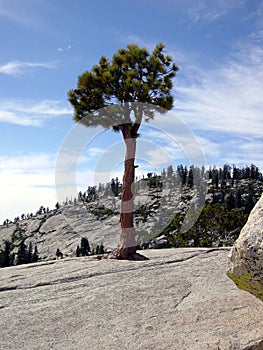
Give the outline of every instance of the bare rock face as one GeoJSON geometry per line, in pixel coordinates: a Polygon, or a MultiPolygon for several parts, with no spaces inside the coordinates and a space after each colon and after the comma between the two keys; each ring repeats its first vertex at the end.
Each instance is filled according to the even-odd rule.
{"type": "Polygon", "coordinates": [[[228,261],[227,275],[236,283],[239,288],[247,291],[253,294],[263,301],[263,194],[262,196],[252,211],[246,224],[242,230],[239,237],[232,248],[230,254],[228,261]]]}
{"type": "Polygon", "coordinates": [[[207,249],[203,248],[179,248],[175,249],[144,250],[144,254],[150,259],[146,261],[97,260],[91,257],[67,258],[60,260],[14,266],[1,269],[0,282],[0,349],[48,350],[99,349],[114,350],[118,349],[139,350],[263,350],[263,303],[252,295],[237,288],[226,275],[226,261],[230,248],[207,249]]]}

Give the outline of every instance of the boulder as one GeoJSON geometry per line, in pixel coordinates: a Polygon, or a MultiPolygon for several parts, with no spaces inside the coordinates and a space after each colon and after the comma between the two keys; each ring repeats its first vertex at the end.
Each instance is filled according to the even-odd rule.
{"type": "Polygon", "coordinates": [[[159,236],[149,241],[148,246],[149,249],[153,249],[168,248],[170,245],[168,238],[164,235],[159,236]]]}
{"type": "Polygon", "coordinates": [[[238,287],[251,293],[263,301],[263,194],[251,212],[247,222],[231,250],[228,260],[227,275],[235,282],[238,287]]]}

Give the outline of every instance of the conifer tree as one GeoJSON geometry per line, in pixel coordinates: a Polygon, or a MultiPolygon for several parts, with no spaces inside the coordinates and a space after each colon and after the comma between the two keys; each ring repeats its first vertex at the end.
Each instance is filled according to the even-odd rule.
{"type": "Polygon", "coordinates": [[[111,181],[111,190],[115,197],[116,190],[116,186],[115,181],[113,178],[111,181]]]}
{"type": "Polygon", "coordinates": [[[23,239],[20,243],[18,250],[17,257],[17,265],[22,264],[28,263],[27,262],[27,246],[24,242],[24,241],[23,239]]]}
{"type": "Polygon", "coordinates": [[[33,258],[32,262],[38,262],[39,256],[37,246],[35,245],[34,249],[33,258]]]}
{"type": "Polygon", "coordinates": [[[235,208],[235,198],[233,193],[232,191],[229,195],[229,196],[226,197],[225,204],[228,211],[229,211],[235,208]]]}
{"type": "Polygon", "coordinates": [[[102,242],[99,247],[99,254],[104,254],[105,253],[104,248],[104,246],[102,242]]]}
{"type": "Polygon", "coordinates": [[[159,43],[151,54],[145,49],[133,44],[128,45],[127,49],[120,49],[114,55],[111,61],[103,55],[99,61],[92,69],[79,76],[77,88],[68,92],[69,100],[74,109],[74,120],[89,127],[101,125],[104,129],[110,128],[122,134],[126,149],[120,217],[121,227],[120,247],[115,255],[119,259],[136,259],[140,256],[136,252],[136,244],[133,217],[134,208],[133,201],[133,189],[135,177],[135,167],[134,163],[136,152],[136,140],[139,135],[139,130],[143,120],[147,121],[154,117],[154,111],[158,110],[160,114],[173,107],[173,98],[171,94],[172,82],[178,68],[172,60],[171,56],[164,54],[165,44],[159,43]],[[148,106],[155,106],[154,108],[148,106]]]}
{"type": "Polygon", "coordinates": [[[77,245],[76,252],[76,257],[80,257],[81,255],[81,253],[79,245],[77,245]]]}
{"type": "Polygon", "coordinates": [[[174,172],[172,165],[170,165],[169,167],[168,165],[167,172],[167,177],[173,177],[171,176],[175,173],[174,172]]]}
{"type": "Polygon", "coordinates": [[[242,195],[240,189],[238,189],[235,196],[235,207],[237,208],[241,208],[242,206],[242,195]]]}
{"type": "Polygon", "coordinates": [[[88,239],[84,237],[81,238],[80,254],[82,256],[87,256],[91,250],[90,247],[88,239]]]}
{"type": "Polygon", "coordinates": [[[2,257],[2,265],[3,267],[7,267],[12,265],[11,252],[12,246],[11,241],[10,243],[7,239],[5,242],[5,245],[2,257]]]}
{"type": "Polygon", "coordinates": [[[194,184],[194,177],[193,166],[191,166],[188,173],[187,184],[188,187],[192,188],[194,184]]]}
{"type": "Polygon", "coordinates": [[[29,244],[29,245],[27,253],[27,261],[25,262],[29,263],[33,262],[33,245],[31,241],[29,244]]]}

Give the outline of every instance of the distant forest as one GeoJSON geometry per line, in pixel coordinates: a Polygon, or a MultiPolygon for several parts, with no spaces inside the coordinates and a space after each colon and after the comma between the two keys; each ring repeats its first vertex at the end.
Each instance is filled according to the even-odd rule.
{"type": "MultiPolygon", "coordinates": [[[[140,179],[136,178],[137,183],[140,182],[146,182],[149,188],[162,187],[162,179],[171,179],[171,183],[175,186],[184,186],[191,189],[198,185],[193,181],[201,178],[208,181],[209,191],[215,194],[213,201],[215,203],[221,201],[222,196],[224,200],[225,194],[229,194],[229,189],[239,187],[240,182],[243,180],[248,180],[252,185],[254,181],[261,183],[263,182],[263,176],[258,167],[253,164],[249,166],[243,167],[230,166],[226,164],[221,168],[211,167],[206,171],[205,167],[200,168],[192,166],[188,167],[179,164],[175,170],[171,164],[159,175],[153,172],[148,173],[140,179]],[[215,195],[220,190],[221,196],[215,195]]],[[[63,206],[81,201],[87,202],[95,200],[100,195],[106,196],[109,195],[119,196],[122,191],[122,184],[118,178],[113,178],[109,183],[103,184],[99,183],[99,186],[88,186],[87,190],[79,192],[77,197],[73,199],[66,198],[64,202],[55,204],[55,210],[57,210],[63,206]]],[[[19,216],[17,216],[12,220],[8,219],[4,220],[3,225],[7,226],[12,223],[49,213],[50,211],[49,207],[42,206],[34,213],[24,213],[19,216]]],[[[228,200],[228,207],[235,205],[237,208],[241,206],[241,200],[240,196],[242,192],[240,188],[238,191],[235,191],[236,198],[235,202],[233,198],[234,192],[228,200]]],[[[254,202],[251,197],[254,188],[248,189],[247,211],[254,202]]]]}
{"type": "MultiPolygon", "coordinates": [[[[263,192],[263,176],[258,167],[252,164],[250,166],[242,167],[230,166],[226,164],[221,168],[211,167],[207,170],[193,167],[188,168],[181,165],[174,171],[170,165],[165,173],[167,177],[171,176],[175,178],[175,184],[178,180],[183,188],[181,198],[187,203],[191,198],[190,194],[191,189],[195,188],[194,179],[201,177],[205,179],[207,184],[207,192],[204,207],[198,219],[191,229],[186,232],[181,232],[181,226],[187,211],[183,210],[175,215],[172,221],[163,231],[160,236],[165,235],[168,239],[168,244],[165,246],[180,247],[210,247],[231,246],[239,235],[242,228],[245,224],[251,211],[263,192]]],[[[151,181],[151,185],[154,185],[155,176],[151,181]]]]}
{"type": "MultiPolygon", "coordinates": [[[[180,188],[180,203],[184,205],[180,211],[176,210],[173,218],[168,226],[163,229],[159,236],[165,236],[167,239],[165,244],[155,247],[210,247],[231,246],[237,238],[242,228],[245,224],[251,211],[263,192],[263,176],[258,167],[254,165],[243,167],[230,166],[226,164],[221,168],[212,167],[208,169],[178,165],[176,170],[170,165],[159,174],[150,172],[136,181],[136,188],[148,190],[157,202],[157,208],[160,200],[160,194],[165,186],[171,188],[180,188]],[[181,225],[187,212],[190,200],[197,193],[201,193],[204,182],[207,187],[204,207],[196,223],[186,232],[181,232],[181,225]]],[[[63,210],[64,206],[93,202],[105,196],[120,197],[122,190],[122,183],[116,178],[107,183],[96,186],[90,186],[84,191],[79,192],[76,198],[66,198],[63,203],[56,203],[55,208],[51,210],[42,205],[35,213],[22,214],[12,220],[6,219],[3,224],[6,228],[15,223],[11,241],[4,241],[0,248],[0,267],[10,266],[16,264],[35,262],[39,260],[38,248],[30,243],[27,247],[24,242],[23,229],[19,226],[20,221],[29,220],[35,217],[52,215],[57,212],[63,210]],[[14,246],[18,251],[13,254],[14,246]]],[[[135,224],[142,220],[146,222],[150,216],[156,212],[153,208],[143,205],[134,212],[135,224]]],[[[102,207],[98,209],[90,209],[97,220],[104,216],[119,215],[113,208],[102,207]]],[[[149,248],[149,242],[145,239],[143,243],[137,248],[145,249],[149,248]]],[[[79,246],[76,256],[83,255],[79,246]]]]}

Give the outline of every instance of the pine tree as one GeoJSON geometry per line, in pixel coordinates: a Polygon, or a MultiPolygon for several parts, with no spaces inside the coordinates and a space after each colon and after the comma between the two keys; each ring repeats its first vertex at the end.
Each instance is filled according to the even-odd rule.
{"type": "Polygon", "coordinates": [[[105,253],[103,243],[101,243],[99,247],[99,254],[104,254],[105,253]]]}
{"type": "Polygon", "coordinates": [[[193,166],[191,166],[188,173],[187,184],[188,187],[192,189],[192,188],[194,184],[194,175],[193,166]]]}
{"type": "Polygon", "coordinates": [[[231,178],[231,167],[229,165],[225,164],[223,167],[223,170],[221,171],[221,175],[220,179],[223,180],[230,180],[231,178]]]}
{"type": "Polygon", "coordinates": [[[161,175],[164,179],[165,178],[167,174],[166,175],[166,171],[164,167],[161,173],[161,175]]]}
{"type": "Polygon", "coordinates": [[[12,265],[11,260],[12,260],[11,257],[11,252],[12,246],[11,242],[10,242],[6,240],[5,243],[5,247],[3,252],[2,265],[3,267],[7,267],[12,265]]]}
{"type": "Polygon", "coordinates": [[[114,177],[111,181],[111,190],[114,196],[115,196],[116,191],[115,186],[116,188],[114,177]]]}
{"type": "Polygon", "coordinates": [[[29,245],[27,253],[27,263],[29,263],[33,262],[33,245],[31,241],[29,244],[29,245]]]}
{"type": "Polygon", "coordinates": [[[253,208],[255,204],[254,198],[253,196],[253,192],[250,190],[245,202],[245,213],[249,214],[253,208]]]}
{"type": "Polygon", "coordinates": [[[17,265],[23,264],[27,263],[27,246],[24,242],[24,241],[23,239],[20,243],[18,250],[17,257],[17,265]]]}
{"type": "Polygon", "coordinates": [[[233,181],[235,181],[239,182],[241,180],[242,176],[242,170],[238,168],[234,165],[233,166],[233,173],[232,177],[233,181]]]}
{"type": "Polygon", "coordinates": [[[169,167],[168,165],[167,172],[167,177],[171,178],[173,176],[174,172],[172,165],[170,165],[169,167]]]}
{"type": "Polygon", "coordinates": [[[89,255],[90,250],[91,251],[88,239],[84,237],[81,238],[80,254],[81,256],[85,256],[89,255]]]}
{"type": "Polygon", "coordinates": [[[57,247],[56,256],[58,259],[63,259],[63,255],[62,251],[58,248],[57,247]]]}
{"type": "Polygon", "coordinates": [[[240,189],[238,189],[235,195],[235,207],[237,208],[241,208],[242,206],[242,195],[240,189]]]}
{"type": "Polygon", "coordinates": [[[135,177],[135,171],[136,141],[139,135],[139,130],[143,120],[148,121],[154,118],[155,112],[164,113],[173,108],[173,98],[172,94],[173,79],[178,69],[171,56],[165,54],[165,47],[164,43],[158,43],[151,54],[145,49],[133,44],[128,45],[127,49],[121,49],[116,52],[111,60],[104,56],[100,58],[99,63],[78,77],[78,83],[77,88],[70,90],[68,94],[69,100],[74,109],[74,120],[88,127],[99,126],[121,133],[124,141],[126,152],[124,164],[124,172],[120,216],[121,227],[120,246],[116,254],[117,259],[134,259],[138,258],[133,217],[134,210],[133,195],[133,189],[135,177]]]}
{"type": "Polygon", "coordinates": [[[212,171],[212,185],[214,185],[217,190],[219,186],[219,174],[218,170],[214,167],[212,171]]]}
{"type": "Polygon", "coordinates": [[[235,198],[233,193],[232,191],[229,195],[229,196],[226,197],[225,204],[228,211],[229,211],[235,208],[235,198]]]}
{"type": "Polygon", "coordinates": [[[76,257],[80,257],[81,255],[81,253],[79,245],[77,245],[76,252],[76,257]]]}
{"type": "Polygon", "coordinates": [[[37,246],[35,245],[33,256],[32,262],[38,262],[39,256],[37,246]]]}
{"type": "Polygon", "coordinates": [[[117,197],[119,193],[120,182],[118,178],[119,177],[116,177],[115,182],[115,192],[114,193],[115,197],[117,197]]]}
{"type": "Polygon", "coordinates": [[[249,179],[250,177],[250,167],[246,166],[245,168],[242,168],[242,178],[245,179],[249,179]]]}

